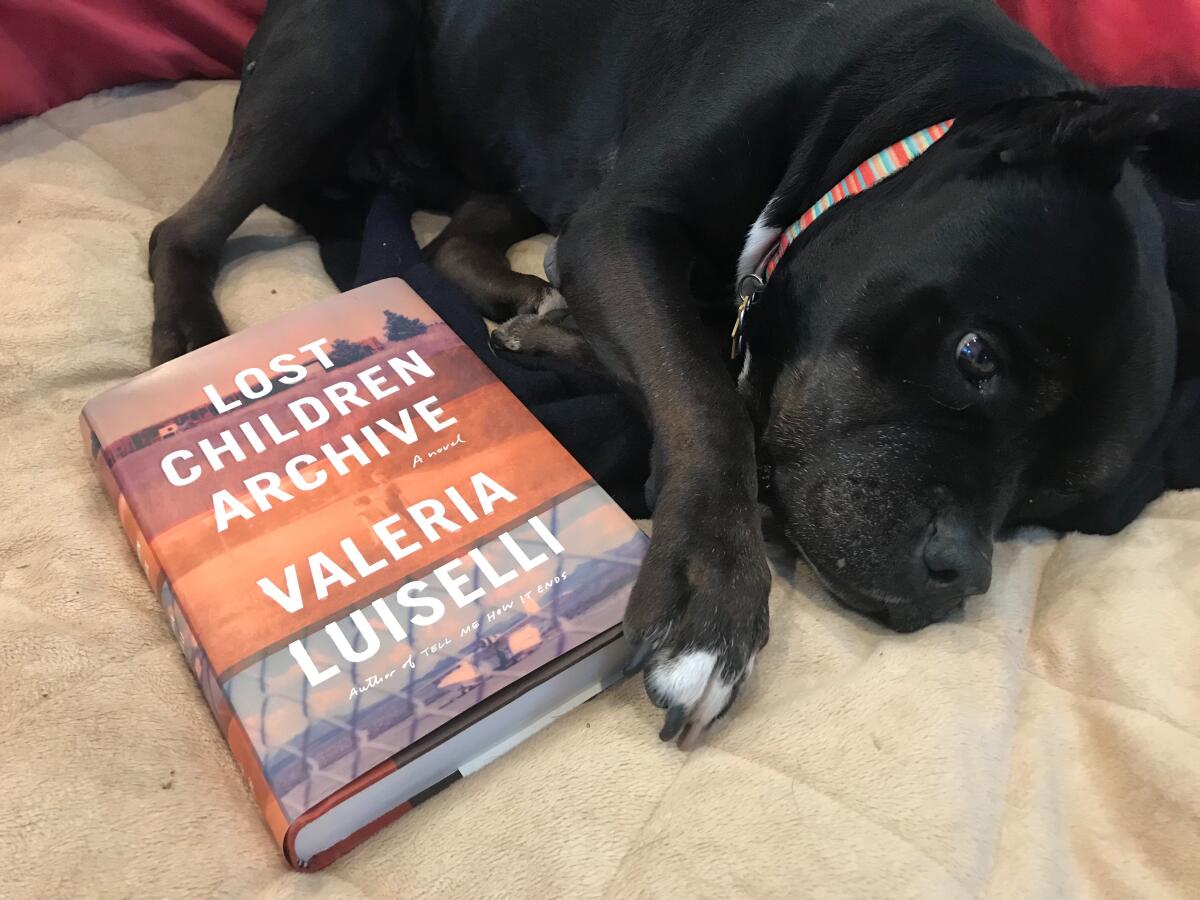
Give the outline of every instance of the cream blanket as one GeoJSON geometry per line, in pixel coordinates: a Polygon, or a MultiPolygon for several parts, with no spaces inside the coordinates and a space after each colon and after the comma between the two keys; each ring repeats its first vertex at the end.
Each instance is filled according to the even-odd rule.
{"type": "MultiPolygon", "coordinates": [[[[902,638],[837,608],[787,550],[773,549],[772,638],[733,718],[688,756],[654,739],[661,717],[631,682],[588,704],[484,771],[444,792],[320,875],[296,875],[283,867],[80,448],[75,416],[86,399],[146,367],[151,306],[145,247],[150,228],[198,185],[225,141],[235,85],[190,83],[102,94],[0,129],[0,648],[0,895],[13,896],[659,897],[1198,897],[1200,889],[1200,493],[1167,496],[1116,538],[1029,536],[998,548],[994,589],[957,620],[902,638]]],[[[217,296],[233,328],[277,317],[331,291],[313,244],[282,218],[260,210],[230,243],[217,296]]],[[[536,269],[540,248],[527,245],[517,264],[536,269]]]]}

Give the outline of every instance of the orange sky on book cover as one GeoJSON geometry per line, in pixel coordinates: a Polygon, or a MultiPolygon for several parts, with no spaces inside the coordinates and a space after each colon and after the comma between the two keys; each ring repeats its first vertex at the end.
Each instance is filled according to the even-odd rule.
{"type": "Polygon", "coordinates": [[[107,392],[93,399],[89,405],[93,419],[104,424],[103,442],[131,433],[142,427],[171,418],[187,407],[187,398],[195,397],[198,403],[204,402],[203,387],[212,383],[223,396],[235,391],[234,378],[240,370],[253,366],[261,366],[276,353],[289,352],[318,337],[349,338],[378,332],[383,310],[390,309],[403,314],[430,319],[428,309],[408,285],[398,279],[391,279],[355,289],[354,301],[338,304],[336,319],[331,321],[331,304],[337,304],[339,298],[312,304],[259,328],[269,331],[269,342],[239,339],[239,335],[206,346],[190,355],[178,366],[174,361],[142,374],[136,383],[137,403],[132,404],[121,390],[107,392]],[[203,366],[196,365],[197,354],[202,354],[203,366]]]}
{"type": "MultiPolygon", "coordinates": [[[[188,487],[168,486],[158,466],[165,454],[268,411],[282,409],[288,399],[310,394],[328,382],[344,379],[399,352],[395,344],[360,362],[310,376],[282,396],[255,402],[251,413],[233,409],[183,433],[187,442],[165,441],[132,454],[114,465],[154,550],[217,673],[405,580],[406,575],[467,553],[484,536],[524,519],[549,501],[591,480],[586,473],[470,351],[455,340],[427,360],[436,376],[294,440],[207,474],[188,487]],[[255,582],[264,575],[282,587],[286,565],[296,563],[305,586],[308,555],[321,550],[353,574],[338,541],[352,537],[369,560],[384,556],[372,539],[370,525],[392,512],[377,501],[381,486],[392,485],[405,504],[442,496],[449,485],[471,499],[470,477],[481,470],[518,497],[514,504],[499,503],[496,514],[482,517],[433,543],[421,538],[422,549],[349,586],[333,585],[326,600],[317,600],[306,585],[304,609],[290,614],[263,593],[255,582]],[[342,476],[331,471],[325,485],[245,521],[235,518],[224,533],[216,532],[211,493],[223,487],[246,499],[241,480],[262,471],[281,471],[287,460],[432,394],[458,423],[342,476]],[[435,449],[461,433],[466,443],[414,467],[414,456],[435,449]],[[154,521],[169,521],[169,526],[156,534],[154,521]]],[[[322,302],[257,332],[254,340],[227,339],[184,358],[190,365],[160,367],[150,378],[104,396],[88,411],[105,446],[133,432],[171,418],[204,401],[203,385],[214,383],[225,394],[234,390],[232,376],[244,367],[263,366],[266,358],[321,337],[357,339],[381,332],[385,308],[429,322],[434,317],[406,284],[392,280],[355,293],[352,303],[322,302]]]]}

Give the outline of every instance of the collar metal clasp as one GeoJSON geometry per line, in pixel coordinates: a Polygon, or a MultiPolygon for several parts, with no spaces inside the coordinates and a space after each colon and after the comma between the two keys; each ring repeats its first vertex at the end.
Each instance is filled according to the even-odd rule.
{"type": "Polygon", "coordinates": [[[759,274],[750,274],[745,276],[739,281],[737,293],[739,297],[735,321],[731,334],[731,342],[730,359],[735,360],[741,356],[745,343],[745,317],[766,285],[764,280],[759,274]]]}

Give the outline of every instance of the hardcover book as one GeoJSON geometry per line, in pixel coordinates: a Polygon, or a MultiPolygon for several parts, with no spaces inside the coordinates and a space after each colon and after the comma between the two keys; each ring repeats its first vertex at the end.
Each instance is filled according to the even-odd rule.
{"type": "Polygon", "coordinates": [[[626,654],[619,624],[647,542],[641,531],[405,282],[393,278],[335,297],[269,324],[243,331],[154,369],[88,402],[81,421],[91,456],[201,690],[289,864],[318,869],[458,777],[469,774],[617,679],[626,654]]]}

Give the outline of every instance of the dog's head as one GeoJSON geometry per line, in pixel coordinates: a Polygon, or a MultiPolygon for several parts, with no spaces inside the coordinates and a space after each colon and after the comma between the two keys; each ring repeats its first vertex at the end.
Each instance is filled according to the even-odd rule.
{"type": "Polygon", "coordinates": [[[840,602],[905,632],[935,621],[990,584],[993,537],[1007,526],[1023,523],[1071,524],[1071,513],[1121,486],[1166,415],[1175,378],[1177,343],[1163,228],[1147,179],[1175,190],[1197,189],[1198,128],[1184,128],[1134,101],[1067,95],[1016,101],[961,120],[941,142],[903,173],[856,198],[813,228],[784,258],[752,313],[741,385],[759,424],[762,450],[773,466],[772,493],[788,533],[840,602]]]}

